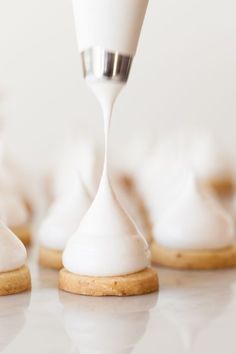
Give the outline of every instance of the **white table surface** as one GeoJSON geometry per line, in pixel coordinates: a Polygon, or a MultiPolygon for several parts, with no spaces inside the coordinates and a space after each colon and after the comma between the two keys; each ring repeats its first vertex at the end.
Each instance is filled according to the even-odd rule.
{"type": "Polygon", "coordinates": [[[9,354],[15,353],[54,354],[125,354],[130,353],[139,354],[152,353],[169,354],[196,353],[235,354],[236,350],[236,270],[205,272],[188,272],[159,269],[160,289],[159,293],[139,297],[125,298],[93,298],[68,294],[57,290],[57,272],[41,269],[36,265],[36,249],[30,251],[29,260],[32,275],[33,287],[32,292],[0,298],[0,353],[9,354]]]}

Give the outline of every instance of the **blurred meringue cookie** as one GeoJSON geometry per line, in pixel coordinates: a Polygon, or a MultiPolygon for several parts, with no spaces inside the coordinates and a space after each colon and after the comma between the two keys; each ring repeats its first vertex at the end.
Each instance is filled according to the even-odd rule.
{"type": "Polygon", "coordinates": [[[1,168],[0,177],[0,217],[4,222],[17,236],[25,245],[29,245],[31,242],[31,233],[32,211],[31,205],[28,198],[28,194],[24,190],[30,191],[31,180],[26,178],[23,169],[22,165],[11,149],[6,135],[5,122],[1,120],[0,125],[0,164],[1,168]],[[26,189],[23,188],[23,184],[27,185],[26,189]]]}
{"type": "Polygon", "coordinates": [[[230,170],[225,160],[218,151],[210,135],[199,133],[192,134],[175,134],[161,141],[153,149],[146,161],[135,176],[138,190],[147,206],[152,226],[152,236],[154,240],[151,245],[152,259],[155,263],[176,268],[195,269],[210,269],[236,266],[236,253],[234,225],[232,219],[216,196],[221,193],[213,184],[214,180],[222,181],[226,180],[225,176],[230,176],[230,170]]]}
{"type": "Polygon", "coordinates": [[[23,196],[16,187],[11,178],[11,175],[8,176],[5,171],[5,176],[1,175],[0,182],[0,215],[5,224],[10,228],[25,245],[29,245],[31,242],[31,215],[23,196]]]}
{"type": "Polygon", "coordinates": [[[209,269],[231,267],[236,266],[236,258],[235,235],[234,224],[231,217],[212,193],[205,189],[203,187],[192,173],[189,174],[185,184],[177,197],[160,213],[158,218],[154,221],[153,231],[154,241],[152,245],[152,251],[153,261],[156,263],[176,268],[197,269],[209,269]]]}
{"type": "Polygon", "coordinates": [[[220,196],[228,196],[233,194],[234,188],[234,179],[232,169],[230,166],[230,162],[225,155],[223,150],[216,141],[212,135],[204,133],[206,134],[196,134],[193,140],[192,152],[193,166],[196,172],[199,179],[205,184],[213,190],[220,196]]]}
{"type": "Polygon", "coordinates": [[[30,289],[31,285],[31,281],[30,274],[28,268],[26,264],[27,255],[26,250],[22,242],[0,221],[0,295],[8,295],[17,293],[25,291],[30,289]]]}
{"type": "Polygon", "coordinates": [[[230,215],[227,213],[214,196],[202,188],[194,176],[190,175],[188,180],[178,198],[172,201],[171,205],[162,212],[157,219],[154,225],[154,236],[158,243],[166,247],[192,250],[219,249],[234,245],[235,240],[233,220],[230,215]]]}
{"type": "MultiPolygon", "coordinates": [[[[70,236],[72,235],[78,226],[80,221],[87,210],[91,202],[91,198],[79,177],[75,175],[74,178],[74,188],[71,187],[71,191],[58,197],[52,204],[45,219],[43,221],[39,230],[40,244],[41,244],[39,256],[39,261],[42,266],[57,269],[62,268],[62,253],[70,236]]],[[[73,183],[69,184],[73,185],[73,183]]]]}

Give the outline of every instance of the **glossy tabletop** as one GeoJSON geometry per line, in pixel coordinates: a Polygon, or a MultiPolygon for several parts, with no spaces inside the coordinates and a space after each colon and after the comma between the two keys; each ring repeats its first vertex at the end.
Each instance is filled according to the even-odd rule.
{"type": "Polygon", "coordinates": [[[236,350],[236,270],[216,271],[209,272],[179,271],[159,269],[160,289],[159,293],[139,297],[121,298],[93,298],[74,295],[62,292],[57,289],[57,272],[38,268],[36,260],[37,252],[36,248],[28,253],[33,285],[32,292],[0,298],[0,353],[8,354],[19,353],[50,354],[126,354],[130,353],[139,354],[173,354],[195,353],[234,354],[236,350]]]}

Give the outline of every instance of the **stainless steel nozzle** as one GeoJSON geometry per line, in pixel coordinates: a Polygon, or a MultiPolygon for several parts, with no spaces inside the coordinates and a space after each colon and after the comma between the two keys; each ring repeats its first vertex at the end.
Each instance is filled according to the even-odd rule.
{"type": "Polygon", "coordinates": [[[101,47],[96,47],[85,50],[81,54],[84,77],[92,81],[109,80],[117,82],[127,82],[129,75],[130,70],[133,57],[132,56],[120,54],[119,52],[112,52],[108,51],[101,47]]]}

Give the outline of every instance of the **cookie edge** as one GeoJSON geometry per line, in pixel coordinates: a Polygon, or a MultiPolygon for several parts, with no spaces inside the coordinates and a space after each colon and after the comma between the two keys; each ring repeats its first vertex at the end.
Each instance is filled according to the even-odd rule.
{"type": "Polygon", "coordinates": [[[153,264],[176,269],[195,270],[206,270],[223,269],[232,268],[236,267],[236,246],[228,247],[223,249],[217,250],[201,250],[197,251],[193,250],[183,250],[169,249],[165,247],[159,245],[158,246],[156,242],[152,242],[151,246],[150,246],[153,264]]]}
{"type": "Polygon", "coordinates": [[[94,277],[77,275],[70,272],[63,268],[59,274],[59,288],[64,291],[80,295],[95,296],[129,296],[142,295],[158,291],[159,287],[159,284],[157,272],[151,268],[146,268],[145,270],[135,273],[127,275],[122,276],[106,277],[94,277]]]}
{"type": "Polygon", "coordinates": [[[27,265],[25,265],[20,268],[12,271],[0,273],[0,296],[15,295],[13,294],[21,293],[27,291],[31,289],[31,277],[29,269],[27,265]]]}

